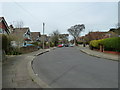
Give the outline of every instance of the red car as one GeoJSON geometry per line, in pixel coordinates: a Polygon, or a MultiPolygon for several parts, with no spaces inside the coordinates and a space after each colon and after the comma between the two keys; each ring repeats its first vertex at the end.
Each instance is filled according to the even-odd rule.
{"type": "Polygon", "coordinates": [[[59,44],[58,47],[63,47],[63,45],[61,44],[59,44]]]}

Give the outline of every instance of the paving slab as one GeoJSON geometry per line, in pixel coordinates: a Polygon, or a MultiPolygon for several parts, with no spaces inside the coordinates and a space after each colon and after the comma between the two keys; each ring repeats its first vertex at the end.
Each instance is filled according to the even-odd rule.
{"type": "Polygon", "coordinates": [[[105,59],[118,61],[119,59],[119,55],[111,54],[106,53],[93,50],[90,50],[88,45],[85,47],[84,47],[81,45],[80,44],[78,48],[83,52],[89,55],[94,56],[100,58],[105,58],[105,59]]]}
{"type": "Polygon", "coordinates": [[[2,63],[0,61],[0,89],[2,89],[2,63]]]}
{"type": "Polygon", "coordinates": [[[29,74],[27,64],[28,66],[28,62],[35,57],[35,54],[40,54],[38,53],[45,51],[43,50],[39,50],[31,53],[20,55],[15,55],[17,56],[11,55],[13,56],[7,56],[7,61],[3,63],[1,71],[2,69],[3,71],[3,72],[0,79],[3,78],[2,83],[0,83],[0,84],[2,87],[3,88],[41,88],[38,84],[33,81],[29,74]]]}

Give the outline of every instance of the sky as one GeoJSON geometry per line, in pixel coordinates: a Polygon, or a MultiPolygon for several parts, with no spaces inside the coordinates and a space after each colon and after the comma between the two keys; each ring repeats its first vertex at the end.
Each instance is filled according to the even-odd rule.
{"type": "Polygon", "coordinates": [[[9,26],[11,24],[15,25],[18,21],[23,21],[24,25],[25,26],[29,27],[31,31],[41,32],[41,35],[43,31],[42,28],[42,24],[44,21],[45,25],[45,34],[51,34],[53,31],[57,30],[61,33],[68,33],[67,30],[69,28],[77,24],[84,24],[85,26],[85,30],[82,31],[80,35],[83,36],[89,32],[92,31],[107,31],[111,28],[115,28],[118,22],[118,2],[18,2],[14,1],[16,2],[2,2],[0,5],[0,16],[6,17],[5,18],[9,26]],[[1,6],[2,4],[2,8],[1,6]]]}

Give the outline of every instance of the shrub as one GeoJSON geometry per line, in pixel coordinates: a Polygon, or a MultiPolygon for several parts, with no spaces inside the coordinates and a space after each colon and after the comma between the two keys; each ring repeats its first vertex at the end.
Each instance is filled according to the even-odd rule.
{"type": "Polygon", "coordinates": [[[8,55],[18,55],[22,54],[19,48],[10,48],[9,52],[5,53],[8,55]]]}
{"type": "Polygon", "coordinates": [[[99,46],[103,40],[104,39],[99,39],[101,40],[92,40],[89,45],[94,48],[99,49],[99,46]]]}
{"type": "Polygon", "coordinates": [[[104,46],[104,50],[117,51],[119,51],[120,53],[120,46],[119,48],[120,44],[120,37],[112,37],[114,38],[109,38],[97,40],[92,40],[89,45],[91,49],[95,48],[99,49],[100,45],[100,44],[104,46]]]}
{"type": "Polygon", "coordinates": [[[11,40],[10,36],[2,34],[2,49],[6,51],[5,52],[9,51],[9,48],[12,46],[10,44],[11,40]]]}
{"type": "Polygon", "coordinates": [[[83,42],[77,41],[77,44],[83,44],[83,42]]]}
{"type": "Polygon", "coordinates": [[[118,51],[120,52],[120,37],[113,37],[115,38],[109,38],[105,39],[102,41],[101,42],[102,45],[103,43],[104,47],[105,50],[118,51]]]}
{"type": "Polygon", "coordinates": [[[50,42],[50,47],[54,47],[55,46],[53,42],[50,42]]]}
{"type": "Polygon", "coordinates": [[[11,41],[14,41],[14,37],[11,35],[9,35],[1,34],[0,38],[2,38],[2,49],[6,51],[4,52],[8,55],[17,55],[21,54],[19,48],[15,48],[11,46],[11,41]]]}

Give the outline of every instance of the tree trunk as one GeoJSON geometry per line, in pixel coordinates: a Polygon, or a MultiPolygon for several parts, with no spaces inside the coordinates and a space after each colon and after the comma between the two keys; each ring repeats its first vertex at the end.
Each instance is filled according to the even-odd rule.
{"type": "Polygon", "coordinates": [[[100,45],[100,51],[103,52],[104,52],[104,46],[102,45],[100,45]]]}
{"type": "Polygon", "coordinates": [[[74,39],[74,45],[77,46],[77,40],[75,36],[74,39]]]}

